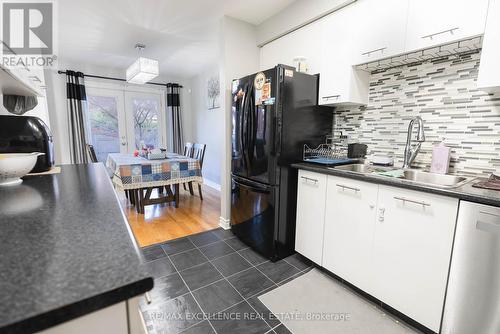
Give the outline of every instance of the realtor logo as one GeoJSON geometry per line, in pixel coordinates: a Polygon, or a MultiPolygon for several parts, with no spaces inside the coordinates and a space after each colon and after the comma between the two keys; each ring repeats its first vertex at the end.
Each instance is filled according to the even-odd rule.
{"type": "Polygon", "coordinates": [[[53,2],[43,2],[29,3],[4,1],[2,4],[2,38],[4,45],[3,50],[4,54],[13,53],[17,55],[53,55],[53,33],[54,29],[53,2]]]}

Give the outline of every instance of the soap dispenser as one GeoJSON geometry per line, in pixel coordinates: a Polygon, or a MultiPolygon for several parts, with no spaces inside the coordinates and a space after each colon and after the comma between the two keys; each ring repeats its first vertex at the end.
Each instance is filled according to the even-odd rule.
{"type": "Polygon", "coordinates": [[[431,165],[430,172],[435,173],[444,174],[448,173],[451,155],[451,148],[446,146],[443,139],[441,142],[433,147],[432,160],[431,165]]]}

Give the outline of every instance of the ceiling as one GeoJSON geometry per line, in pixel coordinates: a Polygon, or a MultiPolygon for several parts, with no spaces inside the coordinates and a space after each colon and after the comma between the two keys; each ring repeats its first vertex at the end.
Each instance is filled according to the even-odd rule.
{"type": "Polygon", "coordinates": [[[59,56],[60,63],[93,65],[125,70],[138,56],[139,52],[133,48],[139,41],[147,46],[141,55],[159,60],[161,74],[187,78],[192,77],[217,60],[217,32],[219,19],[225,15],[256,25],[277,13],[295,0],[119,0],[64,0],[57,2],[58,18],[57,32],[59,56]]]}

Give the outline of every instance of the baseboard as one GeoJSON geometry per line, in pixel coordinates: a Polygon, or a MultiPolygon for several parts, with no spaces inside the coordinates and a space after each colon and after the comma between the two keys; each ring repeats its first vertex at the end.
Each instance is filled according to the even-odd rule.
{"type": "Polygon", "coordinates": [[[229,230],[231,228],[230,224],[230,220],[228,219],[226,219],[221,216],[219,219],[219,226],[224,229],[227,230],[229,230]]]}
{"type": "Polygon", "coordinates": [[[214,189],[218,191],[221,191],[221,185],[218,184],[205,178],[203,180],[203,184],[214,189]]]}

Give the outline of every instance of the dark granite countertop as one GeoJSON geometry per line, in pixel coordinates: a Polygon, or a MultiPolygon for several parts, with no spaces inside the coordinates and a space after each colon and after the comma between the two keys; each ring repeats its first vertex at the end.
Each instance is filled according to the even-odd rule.
{"type": "Polygon", "coordinates": [[[64,165],[60,174],[37,176],[26,176],[23,183],[18,186],[0,188],[0,333],[20,333],[38,331],[103,308],[144,293],[152,288],[153,280],[143,266],[139,249],[121,209],[104,166],[100,164],[64,165]]]}
{"type": "Polygon", "coordinates": [[[471,187],[476,181],[474,180],[456,188],[449,188],[445,189],[416,183],[401,179],[375,175],[350,172],[320,165],[305,162],[291,165],[295,168],[342,177],[350,178],[370,182],[425,192],[448,196],[472,202],[500,207],[500,191],[489,190],[471,187]]]}

